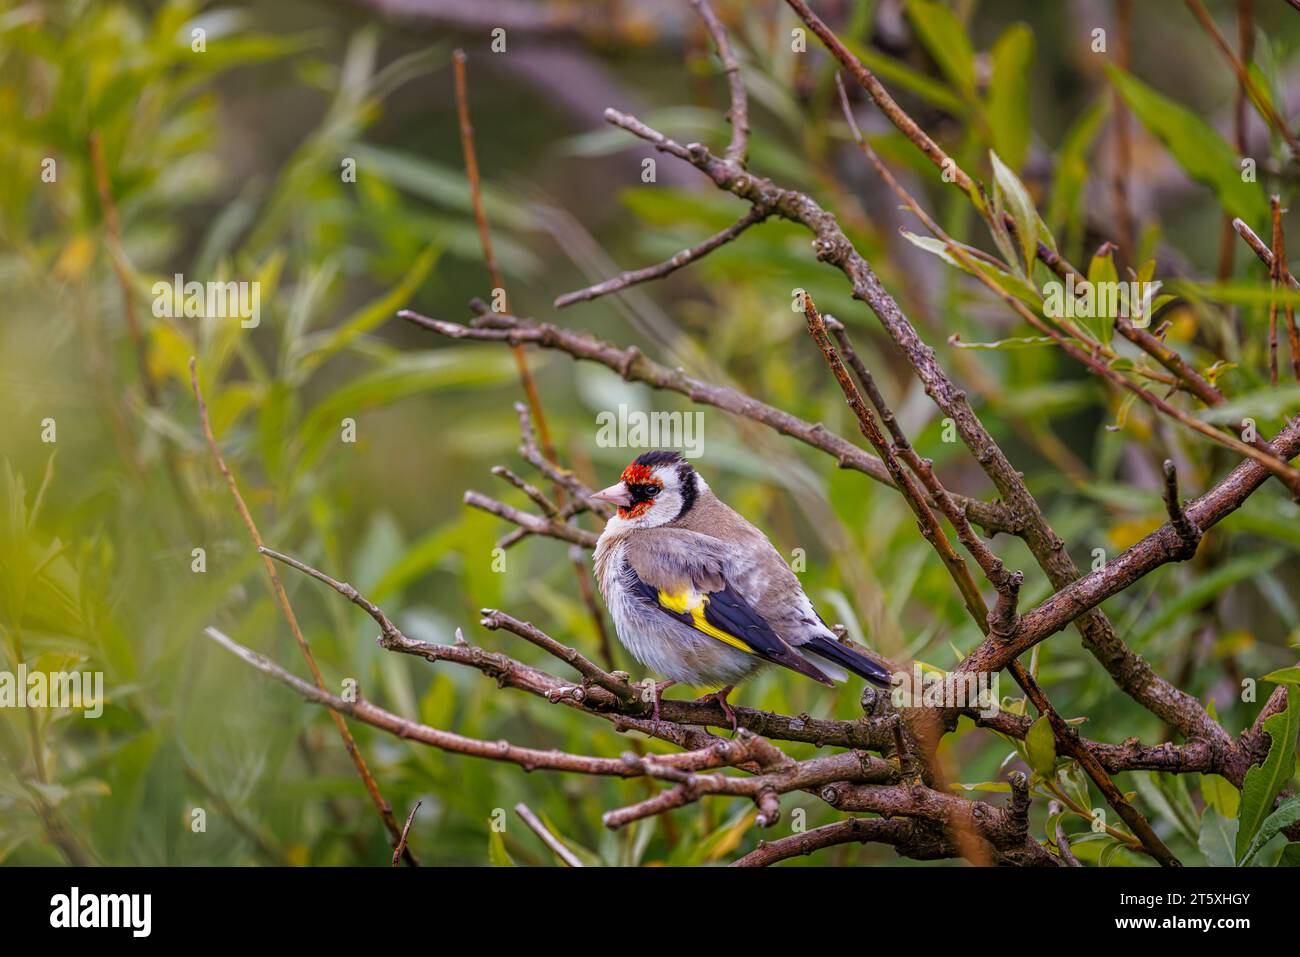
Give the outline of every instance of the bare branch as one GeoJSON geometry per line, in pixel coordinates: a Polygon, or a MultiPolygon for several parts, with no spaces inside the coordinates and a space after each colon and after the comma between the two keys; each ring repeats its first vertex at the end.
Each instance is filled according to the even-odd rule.
{"type": "MultiPolygon", "coordinates": [[[[461,325],[403,310],[397,315],[415,324],[449,338],[505,342],[527,342],[568,353],[574,358],[599,363],[618,372],[629,381],[641,381],[653,387],[676,392],[700,404],[712,406],[762,424],[833,456],[840,467],[856,470],[884,484],[893,485],[884,463],[821,425],[808,422],[729,387],[713,384],[661,365],[645,357],[635,346],[623,349],[586,334],[545,323],[537,323],[510,317],[497,317],[507,325],[488,328],[461,325]]],[[[1013,531],[1015,522],[1004,506],[961,496],[954,496],[973,521],[990,533],[1013,531]]]]}
{"type": "MultiPolygon", "coordinates": [[[[1100,569],[1071,583],[1025,614],[1013,639],[1004,643],[986,642],[961,663],[960,670],[979,671],[996,670],[1112,595],[1117,594],[1159,566],[1175,560],[1184,552],[1183,538],[1173,524],[1167,524],[1148,535],[1100,569]]],[[[1203,533],[1240,507],[1267,479],[1270,473],[1253,460],[1243,461],[1207,493],[1183,506],[1182,510],[1190,525],[1203,533]]],[[[1201,721],[1199,702],[1187,703],[1182,696],[1140,699],[1153,713],[1177,727],[1187,726],[1189,735],[1226,741],[1226,733],[1214,721],[1201,721]]],[[[1272,442],[1278,454],[1289,459],[1300,454],[1300,419],[1292,420],[1272,442]]],[[[1154,678],[1148,667],[1126,672],[1122,687],[1150,685],[1154,678]]]]}
{"type": "Polygon", "coordinates": [[[736,238],[748,228],[766,219],[769,214],[759,206],[754,206],[734,224],[693,247],[680,251],[668,260],[652,266],[624,272],[606,281],[557,297],[552,304],[558,309],[580,302],[592,300],[627,288],[637,284],[662,278],[681,268],[702,258],[709,253],[736,238]]]}
{"type": "Polygon", "coordinates": [[[558,511],[554,504],[538,489],[504,466],[496,466],[491,469],[493,474],[504,479],[527,495],[544,513],[549,518],[556,518],[558,511]]]}
{"type": "Polygon", "coordinates": [[[917,860],[929,860],[958,856],[956,848],[938,829],[926,828],[922,821],[904,818],[878,818],[852,817],[770,842],[761,841],[757,849],[733,862],[732,867],[765,867],[793,857],[807,855],[828,847],[853,843],[881,843],[895,846],[899,853],[917,860]]]}
{"type": "Polygon", "coordinates": [[[1142,843],[1142,847],[1164,866],[1179,867],[1181,863],[1161,840],[1144,816],[1134,808],[1109,777],[1094,754],[1080,743],[1077,732],[1064,721],[1026,669],[1017,662],[1012,662],[1012,670],[1016,679],[1040,713],[1047,716],[1059,748],[1076,759],[1088,775],[1098,786],[1107,800],[1142,843]]]}
{"type": "MultiPolygon", "coordinates": [[[[1234,218],[1232,222],[1233,227],[1261,261],[1271,272],[1274,266],[1274,256],[1268,245],[1240,218],[1234,218]]],[[[1287,284],[1291,289],[1300,290],[1300,281],[1291,274],[1289,270],[1285,270],[1287,284]]]]}
{"type": "Polygon", "coordinates": [[[607,690],[622,702],[629,703],[640,701],[640,691],[631,686],[625,678],[620,679],[606,672],[575,649],[564,645],[551,638],[530,623],[521,621],[508,614],[494,609],[484,608],[481,612],[480,625],[491,630],[504,629],[534,644],[573,667],[589,682],[607,690]]]}
{"type": "Polygon", "coordinates": [[[1201,532],[1188,518],[1179,501],[1177,470],[1172,460],[1164,460],[1163,469],[1165,479],[1164,498],[1166,509],[1170,517],[1170,524],[1177,534],[1180,545],[1179,561],[1189,559],[1195,554],[1201,538],[1201,532]]]}
{"type": "Polygon", "coordinates": [[[583,867],[581,860],[561,841],[544,824],[523,802],[518,802],[514,808],[527,825],[566,866],[573,867],[583,867]]]}
{"type": "Polygon", "coordinates": [[[732,127],[731,140],[726,152],[727,159],[742,166],[746,164],[749,127],[747,97],[738,62],[732,50],[727,32],[707,0],[691,0],[692,4],[703,18],[712,37],[727,75],[730,97],[728,120],[732,127]]]}
{"type": "Polygon", "coordinates": [[[392,860],[392,867],[396,868],[400,865],[401,859],[406,849],[407,845],[408,834],[416,813],[421,805],[423,801],[417,801],[409,815],[403,828],[399,842],[393,853],[392,860]]]}
{"type": "MultiPolygon", "coordinates": [[[[493,248],[490,229],[484,208],[471,119],[469,111],[464,51],[457,49],[453,55],[455,94],[462,149],[474,215],[485,261],[493,288],[505,296],[504,282],[493,248]]],[[[514,346],[513,351],[521,383],[542,435],[544,448],[550,449],[550,441],[537,388],[522,347],[514,346]]],[[[555,458],[552,449],[549,456],[555,458]]],[[[504,311],[510,311],[507,304],[504,311]]]]}
{"type": "MultiPolygon", "coordinates": [[[[1083,867],[1073,853],[1065,833],[1062,819],[1058,817],[1055,827],[1055,843],[1062,860],[1070,867],[1083,867]]],[[[1049,804],[1049,815],[1060,815],[1061,807],[1059,803],[1052,800],[1049,804]]]]}
{"type": "Polygon", "coordinates": [[[1260,92],[1248,70],[1219,31],[1211,16],[1199,0],[1185,0],[1187,6],[1228,62],[1242,87],[1248,92],[1250,101],[1269,126],[1281,135],[1287,143],[1294,158],[1300,159],[1300,142],[1289,128],[1284,118],[1278,114],[1269,97],[1260,92]]]}

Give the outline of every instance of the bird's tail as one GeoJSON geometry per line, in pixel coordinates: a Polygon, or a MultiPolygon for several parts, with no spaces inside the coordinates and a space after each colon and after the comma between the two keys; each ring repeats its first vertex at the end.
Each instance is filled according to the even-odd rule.
{"type": "Polygon", "coordinates": [[[880,687],[891,687],[892,681],[890,673],[873,661],[852,648],[826,637],[818,635],[800,646],[800,650],[817,656],[842,667],[880,687]]]}

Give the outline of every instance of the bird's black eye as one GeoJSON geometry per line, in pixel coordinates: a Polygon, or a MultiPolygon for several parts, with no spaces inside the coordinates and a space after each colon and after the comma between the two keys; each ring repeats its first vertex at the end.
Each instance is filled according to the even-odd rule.
{"type": "Polygon", "coordinates": [[[628,485],[628,490],[633,500],[640,502],[644,502],[654,498],[661,490],[661,486],[650,483],[636,483],[628,485]]]}

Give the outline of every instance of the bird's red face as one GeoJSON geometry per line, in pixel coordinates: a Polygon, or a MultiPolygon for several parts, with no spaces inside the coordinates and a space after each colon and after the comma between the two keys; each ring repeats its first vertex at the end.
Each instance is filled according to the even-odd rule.
{"type": "Polygon", "coordinates": [[[617,484],[596,493],[591,497],[595,500],[609,503],[617,506],[617,519],[629,522],[639,527],[652,527],[669,522],[680,516],[694,499],[695,479],[693,470],[676,453],[652,452],[640,456],[624,469],[617,484]]]}
{"type": "Polygon", "coordinates": [[[656,498],[664,487],[663,480],[655,476],[653,468],[634,460],[625,468],[620,477],[620,482],[616,485],[597,493],[592,497],[616,505],[619,517],[625,519],[636,519],[645,515],[653,505],[656,498]]]}

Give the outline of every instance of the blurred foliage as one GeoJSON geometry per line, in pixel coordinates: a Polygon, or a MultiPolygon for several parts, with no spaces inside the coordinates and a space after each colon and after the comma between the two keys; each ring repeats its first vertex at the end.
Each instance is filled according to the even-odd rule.
{"type": "MultiPolygon", "coordinates": [[[[108,701],[98,720],[75,711],[0,709],[0,861],[21,864],[84,860],[126,864],[385,863],[392,852],[327,717],[201,639],[210,623],[302,674],[302,662],[199,431],[187,362],[195,355],[215,431],[267,541],[362,589],[414,638],[448,642],[458,626],[475,642],[550,667],[533,648],[476,627],[479,606],[501,606],[592,654],[597,640],[560,543],[530,539],[509,552],[505,575],[491,567],[500,521],[460,505],[465,487],[487,488],[492,463],[517,467],[514,363],[503,348],[436,341],[391,318],[404,305],[459,319],[470,296],[489,294],[459,156],[446,41],[374,26],[363,11],[313,3],[239,6],[71,0],[0,6],[0,284],[8,307],[0,332],[0,399],[8,413],[0,444],[0,652],[4,669],[103,671],[108,701]],[[260,282],[261,323],[153,316],[153,283],[185,279],[260,282]],[[113,262],[113,235],[87,144],[101,144],[156,406],[145,391],[113,262]],[[341,441],[342,420],[356,420],[357,442],[341,441]]],[[[1168,284],[1168,339],[1228,393],[1227,421],[1252,414],[1265,435],[1298,406],[1295,388],[1269,389],[1266,368],[1267,276],[1243,247],[1224,282],[1212,282],[1223,209],[1266,233],[1267,191],[1290,195],[1294,168],[1277,137],[1254,185],[1234,174],[1235,151],[1206,117],[1231,103],[1234,79],[1193,24],[1140,11],[1131,72],[1079,53],[1063,5],[907,2],[908,49],[874,35],[878,3],[852,3],[845,40],[1017,218],[1097,275],[1133,267],[1168,284]],[[1108,118],[1123,99],[1141,130],[1134,179],[1172,178],[1173,203],[1143,214],[1141,245],[1123,265],[1092,255],[1110,208],[1098,167],[1108,118]]],[[[1165,520],[1154,474],[1172,456],[1190,496],[1224,475],[1233,458],[1122,399],[1040,342],[981,288],[893,231],[892,206],[847,142],[826,63],[790,51],[791,15],[775,2],[733,20],[754,106],[753,168],[832,207],[1026,476],[1081,568],[1116,553],[1165,520]]],[[[465,41],[489,217],[516,309],[551,320],[550,299],[626,265],[660,260],[735,220],[738,204],[689,180],[640,183],[641,154],[621,132],[574,124],[490,62],[484,37],[465,41]]],[[[664,284],[574,309],[560,318],[854,436],[856,429],[791,308],[791,289],[806,288],[852,329],[917,446],[961,492],[990,491],[838,275],[816,263],[801,229],[770,221],[664,284]]],[[[949,668],[981,638],[899,497],[807,449],[705,409],[707,480],[788,554],[805,551],[804,586],[826,615],[892,656],[949,668]]],[[[420,799],[410,844],[426,863],[552,863],[552,856],[507,809],[523,800],[593,864],[726,862],[756,845],[752,807],[715,799],[610,834],[600,812],[645,796],[646,784],[541,774],[429,750],[354,726],[360,746],[399,819],[420,799]]],[[[1105,606],[1123,639],[1238,732],[1258,713],[1240,682],[1264,675],[1293,684],[1300,511],[1270,483],[1208,537],[1195,562],[1161,569],[1105,606]]],[[[369,700],[462,734],[611,757],[640,746],[569,710],[500,691],[476,672],[381,653],[370,620],[331,592],[293,573],[284,581],[329,684],[354,679],[369,700]]],[[[1294,772],[1294,750],[1281,750],[1239,792],[1218,777],[1129,774],[1120,779],[1185,863],[1296,861],[1262,811],[1294,772]]],[[[1101,797],[1040,731],[1013,743],[964,723],[943,753],[973,797],[1004,790],[1000,770],[1031,769],[1037,794],[1061,801],[1081,860],[1117,865],[1150,863],[1090,824],[1101,797]]],[[[723,84],[694,31],[684,69],[679,45],[649,29],[589,54],[648,103],[643,117],[683,141],[724,142],[723,84]]],[[[556,355],[529,354],[562,456],[595,485],[635,453],[595,445],[595,413],[616,407],[686,409],[686,403],[556,355]]],[[[1068,632],[1035,650],[1032,666],[1062,712],[1099,740],[1166,741],[1170,731],[1122,694],[1068,632]]],[[[872,125],[868,137],[956,238],[1006,258],[997,280],[1038,306],[1043,273],[979,229],[974,212],[898,134],[872,125]]],[[[854,718],[859,694],[767,673],[739,692],[745,705],[854,718]]],[[[1281,6],[1260,28],[1257,75],[1282,115],[1300,33],[1281,6]]],[[[1029,573],[1021,601],[1039,602],[1050,590],[1020,542],[997,539],[1000,556],[1029,573]]],[[[1144,360],[1111,343],[1107,323],[1073,330],[1137,375],[1144,360]]],[[[842,847],[813,862],[894,862],[889,848],[842,847]]],[[[812,795],[792,794],[811,828],[834,818],[812,795]]],[[[1055,839],[1045,800],[1035,802],[1036,828],[1055,839]]],[[[525,508],[524,496],[499,485],[492,492],[525,508]]]]}

